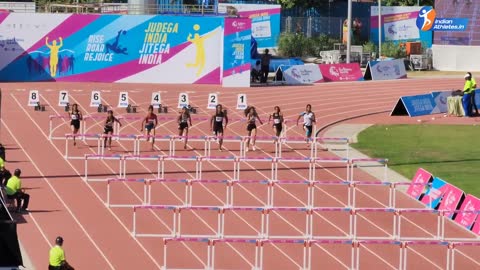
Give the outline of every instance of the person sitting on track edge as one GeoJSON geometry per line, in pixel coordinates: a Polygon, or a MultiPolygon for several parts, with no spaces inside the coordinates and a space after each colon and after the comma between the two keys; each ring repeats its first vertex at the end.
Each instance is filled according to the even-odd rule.
{"type": "Polygon", "coordinates": [[[64,241],[62,237],[58,236],[55,241],[55,246],[54,246],[50,249],[49,256],[49,270],[74,270],[74,268],[68,264],[65,258],[65,253],[62,246],[64,241]]]}
{"type": "Polygon", "coordinates": [[[16,212],[21,213],[29,212],[27,211],[28,207],[30,198],[29,194],[25,193],[23,189],[22,190],[21,178],[20,180],[21,170],[17,168],[14,172],[14,174],[8,181],[6,188],[7,197],[10,199],[16,199],[17,203],[17,208],[16,212]],[[23,207],[22,204],[22,200],[23,202],[23,207]]]}

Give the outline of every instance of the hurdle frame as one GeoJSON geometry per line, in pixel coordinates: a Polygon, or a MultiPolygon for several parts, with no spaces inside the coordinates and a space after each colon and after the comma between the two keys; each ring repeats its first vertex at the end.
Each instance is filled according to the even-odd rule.
{"type": "Polygon", "coordinates": [[[326,168],[322,165],[316,163],[334,163],[345,164],[346,166],[346,179],[341,179],[348,182],[350,178],[350,172],[351,168],[350,164],[349,159],[343,158],[311,158],[310,168],[311,174],[309,181],[317,181],[316,178],[316,170],[318,165],[321,168],[326,168]]]}
{"type": "Polygon", "coordinates": [[[384,241],[390,240],[392,241],[398,239],[398,235],[397,228],[398,224],[397,217],[398,213],[396,209],[390,208],[353,208],[351,212],[353,216],[353,240],[358,240],[363,241],[375,239],[373,240],[380,240],[384,241]],[[367,212],[371,213],[373,212],[392,213],[393,217],[392,233],[391,237],[371,236],[359,236],[357,232],[358,228],[357,221],[357,214],[362,212],[367,212]]]}
{"type": "Polygon", "coordinates": [[[85,182],[104,182],[107,180],[105,179],[89,179],[88,176],[88,160],[102,160],[100,161],[107,160],[118,160],[119,162],[119,173],[116,178],[125,178],[122,174],[123,171],[122,156],[117,154],[106,155],[90,154],[86,154],[84,158],[85,162],[84,163],[84,176],[83,178],[85,182]]]}
{"type": "Polygon", "coordinates": [[[241,163],[244,162],[246,163],[251,162],[270,162],[271,164],[271,180],[275,180],[276,178],[276,171],[275,166],[276,160],[275,158],[267,157],[239,157],[236,159],[237,163],[237,179],[240,179],[241,163]]]}
{"type": "Polygon", "coordinates": [[[350,270],[354,270],[355,268],[356,257],[355,254],[355,245],[356,243],[351,240],[347,240],[327,239],[321,239],[315,240],[317,239],[310,239],[312,240],[308,240],[308,254],[307,269],[312,269],[312,245],[315,244],[319,245],[326,244],[344,244],[351,245],[351,253],[350,270]]]}
{"type": "Polygon", "coordinates": [[[304,239],[281,239],[277,238],[279,239],[262,239],[258,241],[259,248],[258,253],[259,251],[259,261],[258,265],[259,269],[263,269],[264,244],[266,243],[277,244],[303,244],[303,263],[301,270],[305,270],[310,269],[306,267],[308,262],[308,258],[307,257],[309,253],[307,250],[308,244],[308,240],[304,239]]]}
{"type": "Polygon", "coordinates": [[[353,181],[351,182],[356,181],[354,178],[354,170],[356,166],[360,169],[363,167],[384,167],[383,178],[382,182],[387,182],[388,180],[388,159],[374,158],[352,158],[354,159],[350,159],[350,168],[351,172],[350,173],[350,178],[347,180],[353,181]],[[361,163],[373,163],[375,164],[361,166],[361,163]]]}
{"type": "Polygon", "coordinates": [[[171,141],[171,136],[169,135],[147,135],[141,134],[143,135],[136,135],[136,149],[137,149],[136,153],[133,154],[136,155],[142,155],[141,152],[141,142],[145,140],[146,139],[148,139],[147,142],[150,142],[151,139],[155,139],[156,142],[168,142],[169,144],[168,155],[171,155],[171,151],[170,147],[171,141]]]}
{"type": "Polygon", "coordinates": [[[193,237],[208,238],[223,238],[224,222],[224,214],[223,207],[211,206],[182,206],[178,207],[176,212],[175,212],[177,220],[177,237],[185,237],[189,238],[193,237]],[[194,211],[198,210],[203,211],[217,211],[217,230],[215,235],[190,235],[182,234],[181,229],[181,214],[182,210],[190,210],[194,211]]]}
{"type": "MultiPolygon", "coordinates": [[[[112,134],[114,135],[106,134],[102,134],[101,136],[101,140],[105,140],[109,138],[112,138],[112,140],[120,142],[121,141],[129,141],[133,142],[133,150],[132,154],[135,155],[137,152],[137,136],[139,135],[131,134],[112,134]]],[[[105,144],[101,144],[101,154],[104,154],[105,152],[105,144]]]]}
{"type": "Polygon", "coordinates": [[[203,171],[203,162],[214,162],[212,161],[219,162],[232,162],[233,164],[233,173],[232,180],[238,180],[239,178],[238,158],[234,156],[199,156],[197,157],[198,167],[198,172],[197,179],[202,179],[203,171]]]}
{"type": "Polygon", "coordinates": [[[230,143],[231,142],[240,144],[239,156],[242,157],[241,152],[245,149],[244,142],[242,139],[242,136],[205,136],[205,137],[207,144],[208,151],[205,154],[205,156],[210,156],[211,154],[212,142],[216,142],[220,139],[223,139],[224,144],[226,142],[230,143]]]}
{"type": "Polygon", "coordinates": [[[437,210],[433,209],[423,208],[405,208],[401,209],[397,209],[397,213],[398,217],[397,226],[398,239],[404,241],[439,241],[442,237],[444,228],[443,219],[443,215],[442,211],[437,210]],[[429,213],[437,215],[437,231],[433,238],[415,237],[402,237],[401,233],[402,215],[404,213],[429,213]]]}
{"type": "Polygon", "coordinates": [[[407,264],[408,250],[409,246],[420,245],[427,245],[434,246],[432,245],[445,246],[446,248],[446,265],[445,270],[450,270],[451,262],[451,246],[449,242],[443,241],[407,241],[403,242],[403,270],[407,270],[407,264]]]}
{"type": "Polygon", "coordinates": [[[222,238],[220,239],[212,239],[210,243],[211,250],[210,253],[211,256],[210,261],[210,265],[211,269],[215,269],[215,243],[240,243],[255,244],[255,257],[254,266],[252,270],[260,270],[259,263],[259,240],[255,239],[230,238],[222,238]]]}
{"type": "MultiPolygon", "coordinates": [[[[57,137],[58,136],[53,136],[53,131],[58,127],[62,125],[60,125],[54,128],[53,125],[53,121],[56,119],[62,119],[64,120],[62,124],[69,124],[69,122],[65,120],[63,119],[70,119],[70,117],[66,115],[61,115],[58,114],[54,115],[49,115],[49,134],[48,136],[49,140],[61,140],[65,138],[63,136],[57,137]]],[[[83,133],[83,130],[79,130],[79,132],[83,133]]]]}
{"type": "Polygon", "coordinates": [[[138,206],[133,206],[133,215],[132,232],[131,232],[133,237],[158,237],[162,238],[169,237],[173,238],[177,236],[178,235],[177,226],[177,222],[176,213],[178,208],[177,206],[167,205],[136,205],[138,206]],[[137,209],[147,209],[151,211],[158,209],[161,210],[170,210],[174,212],[174,216],[172,224],[172,230],[170,230],[170,234],[145,233],[138,233],[137,230],[137,209]]]}
{"type": "Polygon", "coordinates": [[[106,180],[107,182],[107,198],[105,203],[107,207],[122,208],[128,207],[132,207],[139,204],[112,204],[110,200],[111,200],[111,192],[110,183],[112,183],[117,182],[126,184],[127,183],[143,183],[144,186],[143,191],[143,200],[141,201],[142,205],[146,205],[147,203],[147,183],[148,182],[143,179],[137,179],[117,178],[110,178],[106,180]]]}
{"type": "Polygon", "coordinates": [[[171,156],[175,156],[176,150],[176,143],[178,142],[182,142],[186,139],[188,139],[188,142],[203,142],[204,144],[204,154],[206,157],[208,152],[209,153],[210,152],[208,148],[209,145],[207,141],[207,136],[197,136],[193,135],[188,136],[170,135],[169,146],[169,155],[171,156]]]}
{"type": "Polygon", "coordinates": [[[62,137],[55,137],[57,138],[61,138],[65,139],[65,147],[64,158],[67,159],[82,159],[85,157],[83,156],[69,156],[69,139],[78,138],[85,142],[85,141],[89,140],[93,141],[97,140],[97,152],[94,154],[102,155],[101,151],[102,145],[102,139],[100,134],[73,134],[69,133],[62,137]]]}
{"type": "Polygon", "coordinates": [[[312,154],[312,158],[317,158],[318,156],[318,148],[322,146],[323,145],[325,145],[328,151],[338,151],[345,150],[346,152],[346,158],[349,159],[350,157],[350,141],[348,138],[336,137],[316,137],[315,140],[314,153],[312,154]],[[341,145],[345,146],[345,149],[337,149],[332,147],[328,147],[331,145],[335,145],[333,146],[341,145]]]}
{"type": "MultiPolygon", "coordinates": [[[[157,172],[156,179],[163,179],[164,177],[164,172],[163,165],[160,160],[164,157],[161,155],[122,155],[122,159],[123,165],[122,170],[123,168],[122,174],[123,172],[123,178],[126,178],[127,174],[127,161],[138,161],[136,162],[143,161],[157,161],[157,172]]],[[[153,174],[151,173],[147,172],[149,174],[153,174]]]]}
{"type": "Polygon", "coordinates": [[[266,221],[265,214],[266,208],[262,207],[257,207],[234,206],[230,207],[227,207],[223,208],[223,219],[222,232],[223,238],[234,238],[255,239],[264,239],[267,237],[266,232],[266,221]],[[256,235],[229,235],[225,233],[225,228],[224,228],[226,216],[224,213],[228,211],[238,211],[253,212],[260,213],[260,229],[258,234],[256,235]]]}
{"type": "Polygon", "coordinates": [[[402,269],[403,263],[404,253],[405,253],[403,249],[404,247],[403,242],[396,240],[363,240],[359,241],[355,241],[354,244],[354,249],[356,249],[356,261],[354,269],[360,269],[360,250],[361,245],[367,245],[371,244],[382,245],[397,245],[400,247],[399,254],[399,268],[397,269],[402,269]]]}
{"type": "Polygon", "coordinates": [[[352,211],[354,209],[347,207],[315,207],[309,208],[310,216],[309,233],[308,238],[312,240],[338,239],[341,240],[349,240],[354,239],[354,217],[352,211]],[[313,231],[314,225],[314,215],[317,211],[318,213],[325,212],[344,212],[348,213],[349,224],[349,228],[348,235],[344,236],[319,236],[314,235],[313,231]]]}
{"type": "MultiPolygon", "coordinates": [[[[193,237],[192,238],[186,237],[175,237],[173,238],[165,238],[163,239],[164,247],[164,252],[163,256],[164,262],[161,268],[163,270],[171,269],[172,270],[185,270],[187,269],[177,268],[168,268],[167,265],[167,258],[168,258],[167,254],[168,250],[167,246],[168,242],[202,242],[207,244],[207,264],[203,267],[205,268],[198,268],[198,270],[212,270],[215,268],[211,267],[211,241],[209,238],[193,237]]],[[[190,268],[189,268],[189,270],[194,270],[190,268]]]]}
{"type": "Polygon", "coordinates": [[[269,207],[265,209],[264,213],[265,223],[265,234],[268,239],[298,239],[302,237],[297,236],[285,235],[279,236],[270,234],[270,212],[304,212],[305,216],[305,230],[303,231],[303,238],[307,238],[311,235],[310,232],[311,224],[310,213],[310,209],[306,207],[269,207]]]}
{"type": "Polygon", "coordinates": [[[456,251],[456,247],[459,246],[476,246],[476,247],[480,246],[480,242],[478,241],[474,242],[451,242],[449,246],[448,247],[450,255],[450,262],[449,269],[447,266],[447,270],[454,270],[455,268],[455,256],[457,252],[461,252],[460,251],[456,251]]]}

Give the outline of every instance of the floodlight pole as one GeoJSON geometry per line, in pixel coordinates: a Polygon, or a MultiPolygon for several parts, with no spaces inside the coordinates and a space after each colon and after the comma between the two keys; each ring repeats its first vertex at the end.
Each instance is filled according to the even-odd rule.
{"type": "Polygon", "coordinates": [[[348,24],[347,29],[347,49],[346,62],[349,63],[350,63],[351,48],[351,30],[352,24],[352,0],[348,0],[348,5],[347,24],[348,24]]]}
{"type": "Polygon", "coordinates": [[[382,17],[381,4],[381,0],[378,0],[378,48],[379,53],[378,58],[379,59],[381,58],[381,54],[382,36],[382,20],[381,15],[382,17]]]}

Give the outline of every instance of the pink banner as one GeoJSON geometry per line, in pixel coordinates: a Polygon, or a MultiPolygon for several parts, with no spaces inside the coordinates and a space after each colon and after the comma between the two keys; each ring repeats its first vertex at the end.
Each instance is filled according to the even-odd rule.
{"type": "Polygon", "coordinates": [[[480,215],[477,214],[474,225],[473,224],[472,232],[477,233],[475,234],[480,235],[480,215]]]}
{"type": "MultiPolygon", "coordinates": [[[[471,229],[475,220],[477,217],[477,213],[469,212],[465,213],[459,212],[456,216],[454,220],[455,222],[468,229],[471,229]]],[[[480,209],[480,199],[479,199],[472,195],[467,195],[460,208],[461,211],[479,211],[480,209]]],[[[477,227],[479,227],[480,227],[479,221],[477,219],[477,227]]]]}
{"type": "MultiPolygon", "coordinates": [[[[458,188],[450,184],[447,184],[443,198],[438,209],[439,210],[450,211],[456,211],[460,201],[464,195],[464,192],[458,188]]],[[[454,212],[445,212],[445,216],[451,218],[452,218],[454,212]]]]}
{"type": "Polygon", "coordinates": [[[325,81],[329,82],[344,81],[356,81],[364,79],[359,63],[350,63],[348,64],[323,64],[319,65],[322,74],[325,81]]]}
{"type": "Polygon", "coordinates": [[[416,173],[413,179],[412,178],[412,182],[407,191],[407,194],[414,198],[418,200],[422,194],[423,194],[426,189],[426,184],[432,181],[432,174],[425,170],[421,168],[419,168],[416,173]]]}

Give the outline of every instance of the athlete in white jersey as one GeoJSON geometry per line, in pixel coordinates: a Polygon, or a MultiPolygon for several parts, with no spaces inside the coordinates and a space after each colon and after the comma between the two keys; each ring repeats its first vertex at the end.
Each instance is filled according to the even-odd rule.
{"type": "Polygon", "coordinates": [[[299,115],[297,119],[297,126],[299,121],[303,116],[303,128],[305,131],[307,144],[311,139],[311,138],[313,131],[313,124],[316,123],[315,116],[314,112],[312,112],[310,103],[306,105],[306,110],[299,115]]]}

